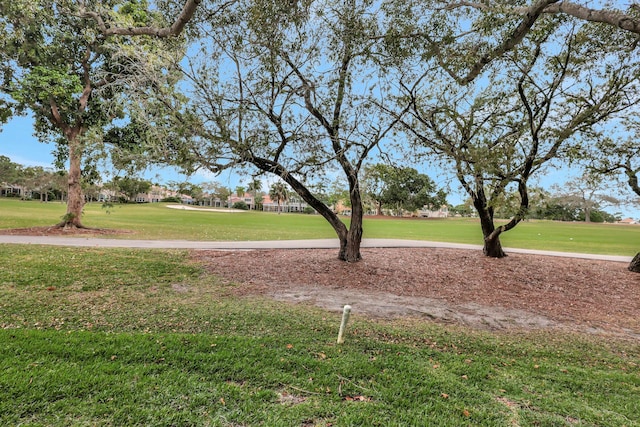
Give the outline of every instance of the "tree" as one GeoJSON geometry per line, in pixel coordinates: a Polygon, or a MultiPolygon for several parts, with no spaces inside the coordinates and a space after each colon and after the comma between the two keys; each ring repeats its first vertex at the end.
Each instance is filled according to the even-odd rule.
{"type": "MultiPolygon", "coordinates": [[[[435,95],[428,85],[438,78],[425,72],[412,87],[403,86],[412,103],[412,122],[404,121],[405,127],[421,145],[453,167],[460,183],[472,199],[480,220],[484,238],[483,252],[490,257],[505,257],[499,238],[502,233],[510,230],[526,217],[529,207],[528,180],[548,162],[564,154],[574,136],[591,132],[594,124],[602,122],[638,103],[636,74],[633,70],[637,62],[636,54],[602,51],[594,52],[592,46],[600,36],[584,29],[567,28],[559,24],[535,33],[521,43],[519,51],[510,53],[487,69],[486,82],[475,82],[462,87],[454,84],[443,93],[435,95]],[[494,222],[495,209],[509,191],[516,188],[521,200],[517,211],[506,224],[496,226],[494,222]],[[594,62],[593,53],[601,61],[602,67],[584,66],[594,62]],[[565,44],[560,50],[557,46],[558,39],[565,44]]],[[[440,80],[449,78],[446,73],[440,80]]]]}
{"type": "Polygon", "coordinates": [[[564,205],[573,207],[582,212],[581,220],[588,222],[592,222],[592,213],[597,212],[603,205],[618,206],[622,204],[622,201],[614,196],[615,192],[610,188],[598,176],[584,172],[581,176],[570,179],[562,185],[553,185],[554,199],[562,201],[564,205]]]}
{"type": "Polygon", "coordinates": [[[202,190],[208,192],[211,198],[214,198],[222,202],[226,203],[229,199],[231,192],[227,187],[217,182],[210,182],[201,184],[202,190]]]}
{"type": "MultiPolygon", "coordinates": [[[[133,58],[128,54],[139,49],[151,54],[153,50],[165,52],[171,51],[171,43],[161,45],[156,39],[137,39],[138,44],[114,36],[102,37],[99,20],[86,20],[85,2],[78,3],[65,0],[18,0],[4,3],[0,9],[0,40],[2,85],[0,89],[11,98],[13,111],[20,113],[30,110],[34,113],[36,134],[42,142],[56,141],[60,150],[69,161],[67,211],[59,227],[83,227],[81,220],[84,198],[82,192],[82,174],[83,152],[89,142],[88,133],[90,129],[100,129],[123,114],[119,96],[131,82],[133,58]]],[[[146,2],[114,0],[100,4],[116,23],[124,26],[135,27],[162,22],[159,13],[146,12],[146,2]]],[[[150,60],[145,65],[155,62],[150,60]]]]}
{"type": "MultiPolygon", "coordinates": [[[[395,38],[421,38],[443,66],[442,45],[446,46],[451,40],[466,42],[466,35],[483,32],[477,29],[492,30],[498,15],[510,17],[519,16],[524,17],[517,26],[513,26],[510,19],[503,18],[514,28],[505,32],[506,36],[495,46],[491,47],[488,42],[482,43],[483,49],[476,43],[466,44],[471,47],[464,51],[475,54],[470,56],[475,62],[468,67],[469,73],[463,78],[457,77],[450,68],[444,67],[456,80],[464,84],[471,82],[482,72],[483,68],[502,55],[517,46],[542,16],[549,14],[562,14],[582,20],[610,25],[632,33],[640,34],[640,20],[636,15],[637,5],[631,3],[626,12],[616,9],[595,9],[572,2],[556,0],[538,0],[527,6],[516,6],[511,3],[490,5],[486,2],[478,2],[441,0],[434,2],[421,2],[417,3],[434,14],[439,11],[450,14],[457,9],[474,9],[482,13],[478,24],[472,26],[476,31],[461,31],[453,38],[450,33],[438,40],[431,38],[428,30],[416,33],[402,34],[395,25],[391,25],[392,30],[382,36],[393,44],[395,38]],[[492,26],[481,25],[488,20],[493,21],[492,26]]],[[[186,0],[180,12],[170,8],[168,14],[175,17],[173,24],[165,27],[151,26],[122,26],[117,22],[104,22],[107,14],[81,7],[79,16],[94,20],[99,30],[104,36],[113,35],[144,35],[158,37],[168,37],[177,36],[193,18],[201,0],[186,0]]],[[[396,3],[404,13],[398,13],[393,9],[394,1],[386,6],[389,16],[410,17],[412,24],[416,26],[416,19],[419,15],[403,0],[396,3]]],[[[230,0],[221,3],[217,8],[208,11],[209,16],[220,15],[237,2],[230,0]]],[[[465,26],[469,19],[469,15],[465,14],[466,19],[460,19],[456,14],[452,20],[457,24],[463,22],[465,26]]],[[[442,25],[440,20],[436,19],[436,27],[455,29],[457,25],[442,25]]],[[[457,58],[462,51],[454,51],[457,58]]],[[[11,111],[4,104],[2,110],[11,111]]],[[[410,24],[409,29],[414,29],[410,24]]]]}
{"type": "Polygon", "coordinates": [[[416,169],[408,167],[396,167],[379,163],[365,168],[365,178],[363,178],[363,186],[366,190],[367,195],[376,202],[378,215],[382,214],[382,205],[394,206],[397,214],[402,215],[403,210],[414,211],[427,205],[439,207],[446,203],[446,194],[441,190],[436,190],[435,184],[427,175],[419,173],[416,169]]]}
{"type": "Polygon", "coordinates": [[[575,221],[579,220],[580,210],[577,206],[571,204],[567,204],[566,201],[560,200],[554,198],[549,200],[545,205],[541,207],[538,213],[539,218],[558,221],[575,221]]]}
{"type": "MultiPolygon", "coordinates": [[[[631,136],[627,139],[615,140],[611,138],[601,138],[597,141],[595,150],[592,152],[590,170],[608,176],[618,174],[622,174],[631,190],[640,198],[640,187],[638,179],[640,174],[640,147],[637,143],[637,137],[640,126],[636,118],[625,121],[627,129],[631,132],[631,136]]],[[[640,253],[638,253],[629,265],[628,270],[640,273],[640,253]]]]}
{"type": "MultiPolygon", "coordinates": [[[[111,21],[105,22],[105,15],[110,18],[113,16],[112,10],[106,8],[100,8],[96,10],[89,10],[84,2],[80,5],[76,14],[80,17],[94,21],[98,31],[104,36],[113,36],[117,35],[124,36],[150,36],[158,38],[174,37],[180,34],[195,14],[198,6],[202,0],[185,0],[184,4],[180,12],[176,14],[174,10],[169,11],[176,16],[175,20],[170,26],[150,25],[149,21],[129,23],[123,23],[119,21],[111,21]]],[[[233,3],[233,0],[221,4],[217,12],[222,12],[227,5],[233,3]]],[[[145,8],[143,13],[148,13],[148,8],[145,8]]],[[[142,2],[143,6],[147,6],[146,2],[142,2]]]]}
{"type": "Polygon", "coordinates": [[[351,206],[349,194],[348,183],[345,179],[338,177],[332,180],[326,177],[324,177],[309,185],[311,191],[314,196],[333,211],[338,214],[342,213],[339,209],[341,206],[345,208],[350,208],[351,206]]]}
{"type": "Polygon", "coordinates": [[[249,210],[249,207],[246,202],[242,201],[238,201],[234,203],[233,202],[232,208],[235,209],[245,210],[249,210]]]}
{"type": "Polygon", "coordinates": [[[640,186],[639,182],[640,172],[640,145],[636,142],[640,131],[640,125],[635,118],[625,120],[625,122],[628,133],[627,137],[620,137],[615,139],[610,137],[601,137],[597,139],[592,150],[588,152],[586,156],[588,163],[588,171],[595,174],[606,177],[621,178],[636,195],[640,198],[640,186]]]}
{"type": "MultiPolygon", "coordinates": [[[[96,183],[92,183],[84,186],[83,191],[85,198],[87,202],[95,202],[100,200],[100,196],[102,189],[102,185],[96,183]]],[[[106,203],[104,207],[107,207],[106,203]]]]}
{"type": "Polygon", "coordinates": [[[0,156],[0,184],[16,184],[22,172],[22,165],[15,163],[8,157],[4,156],[0,156]]]}
{"type": "Polygon", "coordinates": [[[44,168],[40,166],[33,166],[25,167],[19,164],[12,162],[7,156],[0,156],[0,186],[7,185],[19,186],[21,189],[20,197],[24,199],[37,197],[44,202],[49,201],[51,197],[58,199],[63,200],[66,193],[64,183],[67,179],[65,172],[60,170],[54,170],[50,168],[44,168]]]}
{"type": "Polygon", "coordinates": [[[363,184],[365,191],[365,195],[374,202],[377,215],[383,215],[383,205],[386,201],[385,194],[386,194],[388,177],[387,176],[391,174],[392,167],[379,163],[371,166],[365,167],[364,171],[363,184]]]}
{"type": "Polygon", "coordinates": [[[260,194],[262,189],[262,184],[261,180],[255,177],[247,184],[247,190],[252,194],[254,199],[254,203],[253,208],[257,210],[259,205],[262,203],[262,195],[260,194]]]}
{"type": "Polygon", "coordinates": [[[283,182],[276,182],[270,187],[269,191],[269,195],[271,199],[277,203],[278,207],[278,214],[282,213],[282,209],[280,203],[286,203],[289,199],[289,193],[286,186],[283,182]]]}
{"type": "MultiPolygon", "coordinates": [[[[461,1],[459,2],[447,2],[446,8],[450,10],[461,8],[471,8],[486,14],[491,19],[495,19],[496,14],[503,14],[512,16],[517,15],[524,16],[523,23],[532,18],[536,20],[543,14],[567,15],[579,20],[600,23],[632,36],[640,34],[640,20],[638,16],[638,5],[630,1],[626,11],[612,8],[606,9],[595,9],[585,5],[581,5],[575,2],[561,1],[535,2],[531,7],[519,7],[508,4],[504,6],[491,5],[487,2],[473,2],[461,1]]],[[[629,185],[636,194],[640,194],[637,178],[637,172],[631,164],[626,162],[623,153],[620,166],[613,169],[623,171],[627,177],[629,185]]],[[[629,37],[626,42],[620,45],[620,50],[635,49],[637,42],[635,38],[629,37]]],[[[499,49],[495,49],[496,55],[484,55],[478,63],[483,67],[500,54],[499,49]]],[[[500,45],[512,49],[517,43],[516,37],[509,37],[500,45]]],[[[640,253],[629,266],[630,270],[640,272],[640,253]]],[[[609,168],[605,166],[601,171],[609,168]]],[[[512,35],[516,35],[517,29],[512,35]]],[[[638,144],[632,143],[632,147],[638,144]]]]}
{"type": "Polygon", "coordinates": [[[473,204],[471,200],[468,200],[463,203],[450,207],[449,208],[449,212],[454,215],[458,215],[464,217],[469,217],[473,216],[474,212],[473,204]]]}
{"type": "Polygon", "coordinates": [[[177,193],[183,195],[187,195],[191,197],[195,200],[200,200],[203,196],[203,186],[191,183],[186,181],[182,182],[171,181],[168,182],[168,186],[177,193]]]}
{"type": "Polygon", "coordinates": [[[60,171],[56,171],[38,166],[34,166],[30,167],[24,168],[22,176],[20,181],[26,190],[30,192],[32,197],[37,196],[41,202],[48,202],[50,197],[55,192],[59,193],[60,199],[63,200],[64,191],[64,187],[60,185],[62,180],[66,179],[66,173],[60,171]]]}
{"type": "MultiPolygon", "coordinates": [[[[377,31],[378,21],[371,9],[377,7],[366,2],[321,0],[298,3],[256,0],[236,2],[221,15],[199,25],[199,51],[184,71],[194,88],[188,107],[155,93],[157,103],[174,106],[174,118],[168,118],[166,127],[176,138],[156,138],[163,146],[155,150],[187,169],[206,168],[215,173],[241,165],[248,165],[262,173],[276,174],[331,224],[340,241],[339,260],[352,261],[360,260],[363,208],[358,174],[365,159],[384,141],[397,119],[381,115],[379,106],[387,89],[387,75],[376,73],[371,54],[377,42],[370,36],[377,31]],[[347,180],[352,214],[348,228],[331,209],[311,193],[310,184],[328,170],[337,171],[347,180]]],[[[145,114],[153,113],[154,108],[144,107],[145,114]]],[[[159,123],[161,118],[140,121],[159,123]]]]}
{"type": "Polygon", "coordinates": [[[146,180],[139,179],[131,177],[117,177],[109,184],[113,189],[122,193],[126,196],[128,201],[135,201],[137,195],[140,194],[148,193],[152,186],[152,183],[146,180]]]}
{"type": "Polygon", "coordinates": [[[7,103],[7,100],[0,98],[0,132],[2,129],[2,125],[6,124],[13,115],[13,111],[12,107],[8,101],[7,103]]]}
{"type": "Polygon", "coordinates": [[[102,136],[102,143],[110,148],[108,154],[110,158],[110,162],[116,173],[121,172],[127,175],[136,175],[147,166],[147,160],[144,152],[141,148],[142,146],[141,142],[148,136],[144,133],[144,128],[133,123],[129,122],[126,126],[110,126],[102,136]]]}

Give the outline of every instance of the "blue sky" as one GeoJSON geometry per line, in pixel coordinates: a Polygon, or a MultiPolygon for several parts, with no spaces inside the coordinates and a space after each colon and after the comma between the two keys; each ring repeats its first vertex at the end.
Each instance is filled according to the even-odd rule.
{"type": "Polygon", "coordinates": [[[37,141],[33,136],[33,120],[29,117],[18,117],[13,119],[6,125],[2,126],[2,132],[0,132],[0,154],[9,157],[13,162],[27,166],[34,166],[51,167],[54,158],[51,153],[54,147],[49,144],[43,144],[37,141]]]}

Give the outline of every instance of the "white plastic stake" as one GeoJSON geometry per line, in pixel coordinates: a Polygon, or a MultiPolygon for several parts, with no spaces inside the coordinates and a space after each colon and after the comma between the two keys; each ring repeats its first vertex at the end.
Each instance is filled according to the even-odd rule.
{"type": "Polygon", "coordinates": [[[351,306],[349,305],[345,305],[343,309],[343,312],[342,319],[337,340],[337,343],[340,344],[344,343],[344,334],[348,320],[349,320],[351,310],[351,306]]]}

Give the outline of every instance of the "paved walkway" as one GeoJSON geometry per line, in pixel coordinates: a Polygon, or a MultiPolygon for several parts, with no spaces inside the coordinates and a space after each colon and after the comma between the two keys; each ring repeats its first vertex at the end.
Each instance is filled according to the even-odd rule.
{"type": "MultiPolygon", "coordinates": [[[[278,249],[339,249],[339,239],[293,240],[220,242],[216,241],[157,240],[102,239],[93,237],[89,238],[76,237],[0,235],[0,244],[31,244],[65,246],[114,248],[119,247],[155,249],[202,249],[225,250],[278,249]]],[[[477,245],[411,240],[389,239],[363,239],[361,248],[444,248],[482,250],[482,245],[477,245]]],[[[503,248],[508,253],[523,253],[550,256],[556,256],[622,262],[629,263],[633,257],[547,251],[513,248],[503,248]]]]}

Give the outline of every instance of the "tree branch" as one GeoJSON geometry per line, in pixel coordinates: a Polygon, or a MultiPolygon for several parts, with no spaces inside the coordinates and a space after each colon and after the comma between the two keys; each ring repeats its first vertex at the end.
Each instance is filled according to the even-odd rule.
{"type": "MultiPolygon", "coordinates": [[[[565,14],[576,18],[582,20],[607,24],[633,33],[640,34],[640,19],[618,11],[612,10],[593,9],[574,3],[567,1],[561,1],[554,4],[550,4],[543,9],[541,13],[548,14],[565,14]]],[[[487,3],[482,3],[466,1],[460,1],[446,6],[445,9],[450,10],[463,7],[469,7],[484,11],[492,9],[487,3]]],[[[501,11],[520,15],[529,13],[530,8],[520,7],[507,8],[501,8],[501,11]]]]}
{"type": "Polygon", "coordinates": [[[86,110],[92,90],[92,86],[90,76],[91,67],[89,62],[90,56],[90,51],[88,47],[82,62],[83,76],[83,81],[84,87],[81,95],[79,99],[79,104],[78,111],[83,114],[86,110]]]}
{"type": "Polygon", "coordinates": [[[545,8],[544,13],[549,14],[555,14],[562,13],[583,20],[602,23],[617,27],[626,31],[640,34],[640,20],[624,13],[612,10],[600,10],[588,8],[571,2],[564,1],[545,8]]]}
{"type": "MultiPolygon", "coordinates": [[[[171,26],[162,28],[152,27],[127,27],[123,28],[117,27],[108,27],[100,15],[96,12],[86,10],[82,6],[79,17],[94,20],[103,36],[122,35],[128,35],[132,36],[143,35],[147,35],[159,37],[168,37],[175,36],[181,33],[185,26],[193,17],[197,8],[203,0],[186,0],[184,5],[179,15],[171,26]]],[[[231,0],[221,5],[216,12],[219,12],[237,0],[231,0]]]]}
{"type": "MultiPolygon", "coordinates": [[[[520,13],[525,15],[524,18],[507,39],[494,49],[481,57],[470,69],[466,76],[462,77],[458,76],[443,63],[441,52],[436,42],[428,39],[438,58],[440,64],[450,76],[460,84],[465,85],[473,81],[491,61],[501,56],[512,49],[520,43],[531,29],[540,16],[548,6],[561,0],[538,0],[531,6],[525,9],[520,13]]],[[[464,2],[464,6],[470,6],[482,9],[486,6],[473,3],[464,2]]],[[[452,4],[450,8],[455,8],[452,4]]]]}

